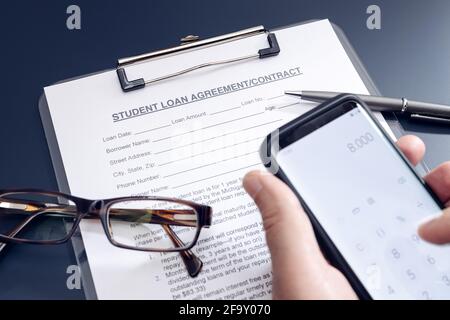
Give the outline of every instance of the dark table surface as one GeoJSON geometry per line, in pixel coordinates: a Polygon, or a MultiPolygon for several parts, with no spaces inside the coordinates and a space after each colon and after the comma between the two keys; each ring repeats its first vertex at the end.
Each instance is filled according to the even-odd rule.
{"type": "MultiPolygon", "coordinates": [[[[414,1],[410,0],[382,1],[351,0],[271,1],[254,0],[240,1],[231,0],[225,1],[146,1],[140,0],[118,1],[56,0],[22,1],[18,0],[2,4],[0,15],[1,51],[0,114],[0,188],[33,187],[53,190],[57,186],[37,106],[43,87],[60,80],[113,67],[117,58],[175,45],[183,35],[196,34],[206,37],[222,34],[261,24],[270,28],[312,19],[329,18],[344,30],[381,92],[386,95],[450,104],[450,39],[448,35],[450,28],[450,1],[442,0],[414,1]],[[82,30],[70,32],[66,27],[66,7],[75,3],[81,7],[82,30]],[[381,6],[382,30],[369,30],[366,26],[366,8],[373,3],[381,6]]],[[[0,299],[78,299],[84,297],[82,290],[69,290],[66,285],[68,266],[76,263],[71,244],[49,247],[20,245],[12,246],[0,255],[0,299]]],[[[450,158],[450,128],[404,123],[407,129],[421,136],[428,145],[427,162],[431,167],[450,158]]]]}

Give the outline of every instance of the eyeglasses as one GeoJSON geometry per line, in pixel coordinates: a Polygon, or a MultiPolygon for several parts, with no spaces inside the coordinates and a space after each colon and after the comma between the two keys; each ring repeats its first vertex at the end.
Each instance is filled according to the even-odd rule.
{"type": "Polygon", "coordinates": [[[141,197],[127,197],[99,200],[89,200],[57,192],[50,192],[30,189],[28,190],[0,190],[0,252],[9,243],[18,243],[52,245],[60,244],[68,241],[73,235],[82,219],[99,219],[108,239],[114,246],[126,249],[150,252],[179,252],[188,272],[191,277],[196,277],[203,267],[202,261],[190,250],[197,242],[202,228],[211,226],[212,220],[212,208],[207,206],[188,201],[169,198],[145,196],[141,197]],[[55,228],[55,221],[65,222],[68,228],[55,228]]]}

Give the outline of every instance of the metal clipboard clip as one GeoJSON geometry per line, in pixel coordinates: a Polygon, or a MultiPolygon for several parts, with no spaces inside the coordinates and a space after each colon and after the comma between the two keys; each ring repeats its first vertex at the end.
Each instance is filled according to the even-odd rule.
{"type": "Polygon", "coordinates": [[[126,58],[119,59],[116,71],[123,91],[127,92],[143,88],[148,85],[164,80],[172,78],[204,68],[218,65],[222,65],[257,58],[262,59],[278,55],[280,50],[275,34],[271,33],[262,26],[251,28],[228,34],[199,41],[197,36],[188,36],[182,39],[182,44],[179,46],[126,58]],[[269,46],[260,50],[255,54],[244,56],[223,60],[206,62],[177,72],[153,79],[146,80],[142,78],[134,80],[129,80],[126,73],[125,67],[136,63],[145,61],[171,54],[182,52],[187,50],[209,45],[215,45],[256,35],[266,33],[269,46]]]}

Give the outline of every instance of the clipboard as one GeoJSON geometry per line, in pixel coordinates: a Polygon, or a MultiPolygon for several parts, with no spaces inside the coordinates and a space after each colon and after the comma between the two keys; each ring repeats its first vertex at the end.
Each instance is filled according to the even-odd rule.
{"type": "MultiPolygon", "coordinates": [[[[159,81],[167,80],[194,71],[198,69],[220,64],[234,63],[250,59],[264,59],[269,57],[274,59],[283,48],[278,45],[275,34],[261,26],[256,27],[200,41],[196,36],[188,36],[182,39],[182,45],[127,58],[119,59],[115,70],[117,74],[117,80],[125,93],[136,90],[145,90],[145,87],[159,81]],[[126,71],[126,67],[133,64],[137,64],[169,55],[179,54],[191,50],[200,50],[205,47],[212,46],[235,40],[253,36],[264,32],[267,36],[267,47],[260,49],[256,54],[219,61],[206,61],[202,64],[154,79],[129,79],[126,71]]],[[[53,165],[59,190],[65,193],[71,193],[64,168],[46,97],[43,93],[39,100],[39,110],[53,165]]],[[[86,299],[98,299],[95,288],[80,230],[78,229],[72,239],[72,243],[82,279],[82,285],[86,299]]],[[[379,91],[342,30],[332,22],[331,24],[346,53],[369,92],[373,95],[380,95],[379,91]]],[[[395,114],[384,112],[383,116],[396,137],[401,137],[405,133],[395,114]]],[[[274,29],[272,31],[280,30],[313,22],[318,20],[310,20],[274,29]]],[[[102,71],[57,82],[62,83],[91,76],[112,70],[102,71]]],[[[423,174],[429,171],[424,163],[419,169],[419,173],[423,174]]]]}

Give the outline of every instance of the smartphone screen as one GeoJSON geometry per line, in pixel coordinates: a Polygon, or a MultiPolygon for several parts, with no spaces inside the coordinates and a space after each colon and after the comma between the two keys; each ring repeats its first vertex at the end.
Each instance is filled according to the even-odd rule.
{"type": "Polygon", "coordinates": [[[352,108],[280,150],[276,156],[278,164],[321,226],[372,298],[377,299],[450,299],[450,248],[446,246],[438,246],[430,244],[419,238],[417,231],[419,225],[426,219],[442,213],[440,206],[364,108],[355,103],[352,108]]]}

